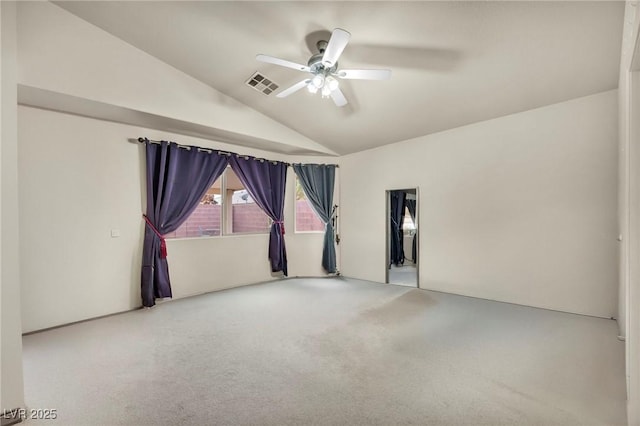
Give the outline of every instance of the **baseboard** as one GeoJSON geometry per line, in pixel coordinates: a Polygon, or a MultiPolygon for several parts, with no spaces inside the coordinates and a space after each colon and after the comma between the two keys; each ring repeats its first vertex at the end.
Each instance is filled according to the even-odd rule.
{"type": "MultiPolygon", "coordinates": [[[[95,317],[86,318],[68,323],[59,324],[54,326],[33,330],[27,332],[23,332],[21,336],[27,336],[65,327],[91,321],[98,319],[106,318],[142,309],[144,307],[141,306],[127,310],[116,312],[95,317]]],[[[4,424],[0,425],[0,426],[4,426],[4,424]]]]}
{"type": "Polygon", "coordinates": [[[16,408],[17,409],[8,410],[4,411],[2,417],[0,417],[0,426],[8,426],[20,423],[22,422],[22,416],[21,418],[22,409],[16,408]]]}
{"type": "MultiPolygon", "coordinates": [[[[574,315],[603,319],[617,321],[617,318],[608,316],[604,316],[564,310],[532,305],[528,305],[521,303],[512,302],[484,297],[470,295],[434,289],[425,287],[418,287],[415,289],[419,290],[445,294],[450,295],[474,299],[490,301],[491,302],[506,304],[523,307],[563,313],[574,315]]],[[[389,285],[388,283],[384,283],[377,281],[351,277],[347,277],[343,276],[344,278],[384,285],[389,285]]],[[[621,336],[617,336],[619,340],[623,340],[621,336]]]]}

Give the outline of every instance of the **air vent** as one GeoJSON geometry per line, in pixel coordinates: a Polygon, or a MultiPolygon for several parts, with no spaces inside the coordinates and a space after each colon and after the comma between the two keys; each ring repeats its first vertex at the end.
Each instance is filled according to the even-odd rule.
{"type": "Polygon", "coordinates": [[[256,71],[245,83],[250,87],[266,95],[269,95],[276,90],[279,86],[269,79],[263,75],[256,71]]]}

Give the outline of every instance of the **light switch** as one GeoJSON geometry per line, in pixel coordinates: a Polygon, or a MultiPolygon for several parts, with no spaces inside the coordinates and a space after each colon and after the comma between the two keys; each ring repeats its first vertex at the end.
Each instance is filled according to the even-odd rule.
{"type": "Polygon", "coordinates": [[[112,229],[111,232],[111,237],[114,238],[120,237],[120,230],[118,229],[112,229]]]}

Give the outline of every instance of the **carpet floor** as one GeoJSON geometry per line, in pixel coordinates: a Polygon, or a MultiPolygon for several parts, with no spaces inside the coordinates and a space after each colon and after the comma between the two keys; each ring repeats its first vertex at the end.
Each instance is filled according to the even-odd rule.
{"type": "Polygon", "coordinates": [[[334,279],[292,279],[255,285],[162,303],[152,309],[140,310],[24,336],[25,399],[29,408],[56,408],[57,421],[28,420],[26,424],[99,425],[366,425],[625,425],[624,344],[616,339],[617,327],[614,321],[384,284],[338,278],[334,279]]]}
{"type": "Polygon", "coordinates": [[[417,270],[416,265],[410,262],[406,262],[404,265],[400,266],[392,265],[389,270],[388,277],[388,283],[393,284],[400,285],[417,288],[417,270]]]}

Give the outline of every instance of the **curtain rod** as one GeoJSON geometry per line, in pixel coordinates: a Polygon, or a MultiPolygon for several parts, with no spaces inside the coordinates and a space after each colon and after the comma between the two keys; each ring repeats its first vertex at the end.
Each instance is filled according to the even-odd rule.
{"type": "MultiPolygon", "coordinates": [[[[194,146],[178,144],[174,142],[170,142],[176,144],[180,148],[189,150],[195,148],[202,152],[214,153],[214,152],[220,155],[230,156],[235,155],[240,158],[251,159],[262,162],[267,161],[273,163],[273,164],[282,163],[288,166],[291,164],[289,163],[273,160],[269,160],[264,158],[260,158],[246,155],[237,154],[237,153],[219,150],[194,146]]],[[[137,142],[143,143],[146,141],[156,144],[161,144],[163,141],[152,140],[147,138],[139,137],[137,142]]]]}
{"type": "MultiPolygon", "coordinates": [[[[175,144],[180,148],[186,149],[189,150],[192,148],[197,148],[199,151],[212,153],[215,152],[222,155],[230,156],[235,153],[233,153],[224,151],[205,148],[179,144],[175,144]]],[[[136,140],[140,143],[144,143],[146,141],[156,144],[160,144],[164,141],[153,140],[146,138],[140,137],[136,140]]]]}
{"type": "MultiPolygon", "coordinates": [[[[290,163],[277,161],[273,160],[269,160],[264,158],[259,158],[246,155],[237,154],[237,153],[218,150],[208,148],[204,148],[195,146],[183,145],[175,143],[180,148],[190,150],[191,148],[195,148],[199,150],[199,151],[212,153],[215,152],[220,155],[224,155],[228,156],[235,155],[238,157],[242,157],[246,159],[252,158],[255,160],[263,162],[267,161],[271,162],[275,164],[279,162],[288,165],[286,166],[297,165],[305,165],[305,164],[301,163],[290,163]]],[[[138,137],[137,141],[140,143],[144,143],[146,141],[157,144],[161,144],[162,141],[155,140],[149,139],[145,137],[138,137]]],[[[325,166],[328,164],[306,164],[307,165],[325,166]]],[[[339,168],[339,165],[335,164],[329,164],[330,165],[339,168]]]]}
{"type": "Polygon", "coordinates": [[[334,166],[335,168],[339,168],[339,165],[337,164],[325,164],[307,163],[291,163],[291,165],[311,166],[334,166]]]}

